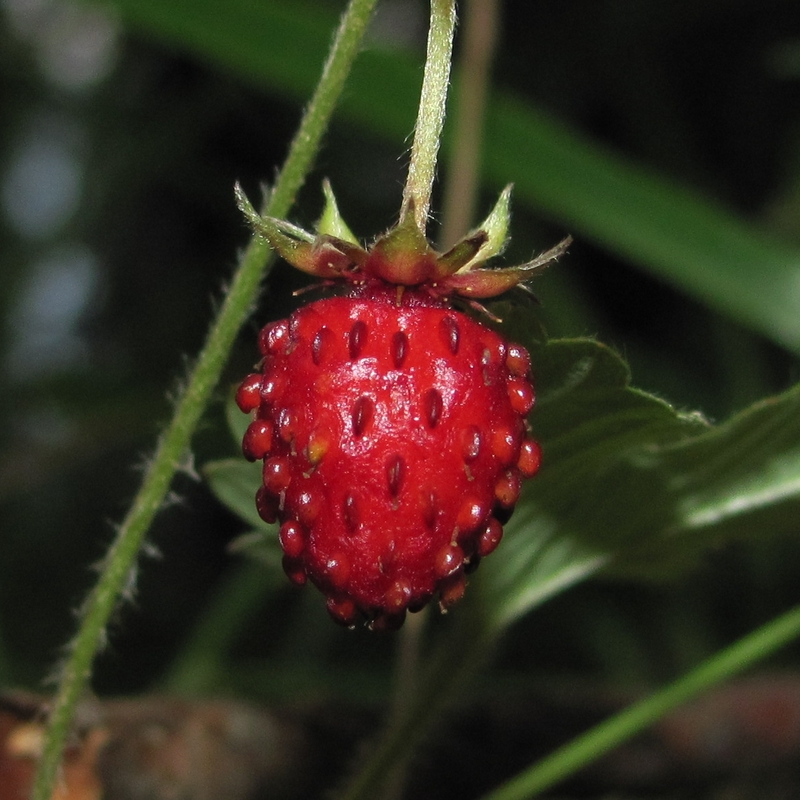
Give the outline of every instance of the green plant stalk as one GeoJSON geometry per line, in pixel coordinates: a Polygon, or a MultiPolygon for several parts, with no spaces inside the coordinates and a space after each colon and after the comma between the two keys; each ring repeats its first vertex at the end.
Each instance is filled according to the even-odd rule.
{"type": "Polygon", "coordinates": [[[425,67],[408,173],[403,195],[402,216],[406,215],[413,206],[414,219],[421,232],[426,231],[437,158],[445,116],[456,18],[455,0],[431,0],[431,11],[425,67]]]}
{"type": "Polygon", "coordinates": [[[539,795],[651,725],[668,713],[701,693],[742,672],[800,636],[800,605],[755,631],[706,661],[698,668],[661,690],[628,708],[587,732],[491,792],[483,796],[482,800],[525,800],[539,795]]]}
{"type": "MultiPolygon", "coordinates": [[[[392,729],[401,725],[404,718],[413,711],[413,705],[420,690],[423,635],[432,608],[428,606],[419,612],[408,617],[399,632],[396,647],[391,709],[388,718],[387,729],[392,729]]],[[[404,797],[410,751],[394,765],[381,800],[400,800],[404,797]]]]}
{"type": "Polygon", "coordinates": [[[496,642],[496,635],[487,626],[477,605],[469,609],[470,613],[461,605],[460,613],[448,635],[441,640],[423,675],[417,681],[418,690],[412,701],[384,732],[365,755],[356,773],[352,775],[343,790],[334,794],[337,800],[370,800],[381,796],[381,791],[397,766],[402,764],[414,747],[427,736],[431,728],[455,699],[463,695],[470,682],[485,664],[496,642]]]}
{"type": "MultiPolygon", "coordinates": [[[[161,507],[174,475],[186,459],[192,435],[216,386],[236,336],[251,310],[270,261],[270,247],[261,239],[254,236],[244,254],[206,342],[179,400],[172,420],[162,437],[139,491],[104,560],[101,573],[82,610],[79,630],[70,645],[62,669],[42,754],[35,778],[32,800],[50,800],[75,707],[89,680],[93,659],[104,640],[107,623],[120,598],[132,591],[136,571],[135,560],[154,517],[161,507]]],[[[317,88],[302,120],[277,181],[265,204],[265,213],[275,216],[286,215],[311,166],[367,27],[376,0],[351,0],[342,18],[317,88]]]]}

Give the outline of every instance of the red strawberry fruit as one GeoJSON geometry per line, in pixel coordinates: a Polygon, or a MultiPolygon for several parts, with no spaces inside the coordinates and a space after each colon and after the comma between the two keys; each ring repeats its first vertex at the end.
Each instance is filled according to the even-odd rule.
{"type": "Polygon", "coordinates": [[[522,480],[538,471],[541,449],[529,435],[526,418],[534,403],[528,351],[452,307],[452,297],[462,297],[472,304],[512,288],[564,252],[568,239],[527,265],[502,269],[483,269],[484,262],[503,247],[508,218],[508,189],[484,224],[445,254],[434,252],[407,209],[399,224],[367,250],[361,248],[339,216],[330,189],[326,186],[327,205],[316,237],[281,221],[260,217],[240,192],[239,203],[258,232],[291,264],[328,282],[339,281],[345,293],[312,303],[263,329],[259,340],[264,366],[244,380],[236,396],[242,412],[256,412],[242,443],[246,458],[264,461],[263,484],[256,497],[258,512],[267,522],[279,521],[286,574],[298,585],[309,579],[325,594],[330,615],[347,626],[365,618],[373,628],[398,628],[408,611],[418,611],[436,594],[443,610],[463,596],[466,574],[499,545],[504,524],[518,499],[522,480]]]}

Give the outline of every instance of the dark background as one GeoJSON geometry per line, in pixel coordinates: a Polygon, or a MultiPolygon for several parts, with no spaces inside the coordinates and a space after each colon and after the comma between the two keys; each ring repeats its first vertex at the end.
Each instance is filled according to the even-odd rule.
{"type": "MultiPolygon", "coordinates": [[[[300,107],[130,29],[116,17],[60,1],[44,10],[8,2],[0,10],[0,684],[40,689],[76,624],[75,616],[117,522],[122,518],[191,360],[201,347],[210,317],[249,233],[232,199],[237,179],[252,194],[274,175],[299,118],[300,107]]],[[[768,0],[625,2],[570,0],[510,0],[503,5],[502,37],[493,78],[602,144],[706,194],[783,239],[800,243],[800,5],[768,0]]],[[[630,360],[636,385],[717,420],[800,379],[795,357],[589,241],[578,239],[567,260],[536,283],[543,320],[552,336],[594,335],[630,360]]],[[[546,607],[506,649],[504,666],[611,681],[661,681],[723,644],[731,634],[791,600],[797,573],[789,567],[797,548],[787,545],[732,547],[711,557],[712,569],[687,578],[681,589],[588,586],[546,607]]],[[[232,568],[226,545],[246,527],[222,508],[202,483],[182,474],[176,481],[174,502],[159,516],[151,537],[159,555],[143,557],[135,602],[120,613],[93,685],[100,694],[140,692],[154,685],[171,662],[218,582],[232,568]]],[[[366,240],[395,221],[404,176],[404,152],[340,121],[333,126],[292,219],[310,226],[321,209],[320,179],[330,176],[346,220],[366,240]]],[[[221,413],[230,388],[253,364],[258,326],[286,312],[302,279],[278,265],[269,282],[270,292],[246,328],[195,442],[195,463],[236,453],[221,413]]],[[[299,601],[281,593],[241,644],[243,659],[269,658],[289,633],[285,609],[299,601]]],[[[330,628],[323,657],[384,669],[391,655],[392,643],[330,628]]],[[[566,232],[521,205],[514,212],[509,260],[524,260],[566,232]]],[[[386,4],[408,29],[391,44],[422,55],[426,8],[412,1],[386,4]]],[[[251,694],[268,697],[274,689],[249,683],[251,694]]],[[[489,192],[480,195],[482,212],[493,202],[489,192]]]]}

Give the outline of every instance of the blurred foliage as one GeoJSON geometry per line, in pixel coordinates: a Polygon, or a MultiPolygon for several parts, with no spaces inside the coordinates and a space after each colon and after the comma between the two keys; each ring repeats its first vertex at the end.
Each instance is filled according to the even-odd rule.
{"type": "MultiPolygon", "coordinates": [[[[521,509],[475,597],[489,596],[526,542],[556,543],[542,569],[597,555],[597,542],[646,530],[654,546],[618,563],[617,576],[659,572],[671,558],[689,553],[696,569],[668,582],[595,581],[537,597],[538,613],[517,619],[530,605],[524,582],[505,614],[517,621],[496,652],[494,679],[518,680],[530,690],[559,675],[606,683],[662,682],[797,601],[797,392],[800,339],[800,82],[800,9],[791,0],[687,2],[506,0],[485,151],[484,211],[505,182],[516,182],[508,261],[521,261],[570,232],[577,239],[568,256],[534,285],[543,307],[532,311],[556,340],[538,350],[541,405],[533,420],[551,462],[531,486],[521,509]],[[575,381],[588,359],[599,365],[593,391],[575,381]],[[720,424],[709,429],[692,411],[720,424]]],[[[273,176],[316,78],[342,2],[123,0],[101,7],[59,1],[44,5],[6,2],[0,9],[0,316],[0,683],[38,688],[55,662],[111,533],[138,484],[139,470],[171,409],[169,395],[203,341],[212,308],[249,233],[232,200],[236,179],[253,195],[273,176]]],[[[268,551],[262,576],[227,547],[250,528],[187,470],[150,538],[159,554],[143,556],[136,603],[122,610],[95,673],[94,690],[108,695],[153,687],[222,692],[286,704],[331,698],[374,710],[387,698],[394,643],[362,631],[346,633],[329,624],[318,597],[286,586],[268,551]]],[[[404,150],[414,119],[425,27],[424,2],[387,0],[293,219],[308,227],[321,211],[320,179],[330,177],[344,215],[357,235],[368,239],[395,221],[404,175],[404,150]]],[[[291,310],[301,278],[278,265],[195,443],[198,466],[237,455],[225,419],[230,385],[253,366],[258,326],[291,310]]],[[[430,640],[469,642],[469,620],[481,620],[473,598],[446,618],[430,619],[430,640]]]]}

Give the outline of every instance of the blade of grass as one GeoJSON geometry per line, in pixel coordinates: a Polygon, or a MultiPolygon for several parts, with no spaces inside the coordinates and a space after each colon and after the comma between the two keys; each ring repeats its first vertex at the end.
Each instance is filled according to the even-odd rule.
{"type": "Polygon", "coordinates": [[[684,291],[794,351],[800,352],[800,251],[760,230],[695,190],[602,147],[512,95],[498,95],[488,117],[494,121],[490,146],[485,155],[487,173],[498,188],[513,179],[516,199],[526,201],[563,223],[577,236],[593,238],[684,291]]]}
{"type": "MultiPolygon", "coordinates": [[[[162,437],[139,491],[106,556],[99,579],[82,608],[79,631],[68,647],[34,784],[33,800],[48,800],[52,795],[59,765],[75,707],[89,680],[93,660],[105,637],[106,626],[121,597],[132,591],[136,573],[135,560],[152,521],[162,504],[174,475],[186,457],[191,438],[217,382],[235,338],[251,309],[269,262],[269,248],[261,238],[253,237],[241,260],[239,267],[201,353],[177,404],[173,419],[162,437]]],[[[359,48],[376,0],[351,0],[338,29],[316,91],[306,111],[283,168],[268,199],[266,210],[271,216],[285,216],[311,165],[359,48]]]]}
{"type": "Polygon", "coordinates": [[[483,797],[481,800],[524,800],[538,796],[662,718],[667,713],[707,690],[754,665],[800,636],[800,607],[796,607],[733,644],[685,676],[592,729],[483,797]]]}

